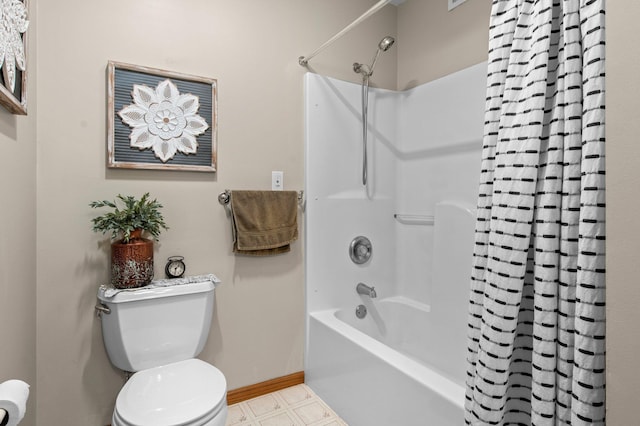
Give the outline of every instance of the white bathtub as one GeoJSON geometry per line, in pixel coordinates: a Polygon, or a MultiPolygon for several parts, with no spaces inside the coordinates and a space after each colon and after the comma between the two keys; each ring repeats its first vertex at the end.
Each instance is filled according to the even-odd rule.
{"type": "Polygon", "coordinates": [[[352,310],[328,310],[311,313],[309,317],[309,334],[305,374],[308,385],[351,426],[443,426],[463,424],[464,386],[464,336],[452,336],[451,331],[438,326],[427,306],[399,297],[368,301],[368,314],[363,320],[355,317],[355,305],[352,310]]]}

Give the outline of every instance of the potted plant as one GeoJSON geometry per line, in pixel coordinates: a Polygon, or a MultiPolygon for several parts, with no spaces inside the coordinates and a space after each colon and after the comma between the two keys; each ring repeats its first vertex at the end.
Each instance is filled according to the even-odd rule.
{"type": "Polygon", "coordinates": [[[117,195],[117,201],[94,201],[89,204],[91,208],[110,208],[111,211],[92,219],[93,231],[105,234],[111,231],[111,239],[114,240],[111,245],[111,281],[115,288],[135,288],[149,284],[153,278],[153,241],[157,240],[162,230],[168,230],[160,210],[163,206],[155,199],[151,200],[149,193],[145,193],[140,199],[130,196],[117,195]],[[153,239],[143,238],[143,233],[149,234],[153,239]]]}

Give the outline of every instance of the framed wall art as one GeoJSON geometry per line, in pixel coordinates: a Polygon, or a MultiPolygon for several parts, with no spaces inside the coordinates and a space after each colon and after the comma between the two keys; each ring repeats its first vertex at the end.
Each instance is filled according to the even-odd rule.
{"type": "Polygon", "coordinates": [[[0,65],[2,69],[0,76],[0,104],[14,114],[27,115],[27,41],[26,32],[29,25],[28,16],[28,0],[11,0],[0,2],[0,23],[2,30],[0,34],[0,65]]]}
{"type": "Polygon", "coordinates": [[[217,81],[211,78],[201,77],[134,65],[110,61],[107,68],[108,80],[108,104],[107,167],[114,168],[216,172],[217,166],[217,81]]]}

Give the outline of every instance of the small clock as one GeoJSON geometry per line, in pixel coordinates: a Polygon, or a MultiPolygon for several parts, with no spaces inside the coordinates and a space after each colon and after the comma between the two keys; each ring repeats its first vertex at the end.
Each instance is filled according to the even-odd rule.
{"type": "Polygon", "coordinates": [[[168,258],[167,263],[165,267],[165,273],[168,278],[178,278],[182,277],[185,272],[186,268],[184,261],[184,256],[172,256],[168,258]]]}

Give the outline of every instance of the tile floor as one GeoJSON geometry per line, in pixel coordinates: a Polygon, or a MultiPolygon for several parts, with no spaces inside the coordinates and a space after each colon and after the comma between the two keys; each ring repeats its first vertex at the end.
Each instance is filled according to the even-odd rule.
{"type": "Polygon", "coordinates": [[[248,400],[230,406],[226,426],[316,426],[347,426],[311,389],[304,384],[300,384],[275,392],[248,400]]]}

